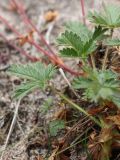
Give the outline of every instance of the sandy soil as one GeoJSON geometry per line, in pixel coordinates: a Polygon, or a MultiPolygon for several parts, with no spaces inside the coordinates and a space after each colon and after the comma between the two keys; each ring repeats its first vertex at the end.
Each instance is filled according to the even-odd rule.
{"type": "MultiPolygon", "coordinates": [[[[3,160],[13,160],[11,159],[20,160],[35,159],[38,154],[45,155],[47,154],[47,149],[40,147],[43,138],[45,133],[43,131],[42,126],[45,118],[47,117],[49,122],[49,119],[56,110],[56,104],[59,104],[59,98],[53,95],[47,91],[44,93],[39,92],[41,91],[37,91],[33,94],[31,94],[21,101],[16,123],[3,156],[3,160]],[[49,98],[53,98],[53,108],[46,117],[42,116],[39,110],[44,101],[49,98]],[[39,147],[34,148],[34,144],[39,141],[39,147]],[[29,146],[33,146],[30,149],[29,146]]],[[[74,20],[82,21],[81,8],[79,0],[24,0],[24,6],[28,15],[32,20],[37,27],[42,31],[44,35],[53,47],[57,50],[56,46],[54,44],[58,34],[62,31],[64,23],[67,21],[74,20]],[[59,15],[56,20],[50,23],[45,23],[44,15],[47,11],[52,9],[58,11],[59,15]],[[49,37],[48,32],[52,26],[49,37]]],[[[3,147],[4,146],[9,129],[14,113],[17,103],[12,98],[12,93],[16,85],[20,84],[20,80],[16,77],[8,75],[6,71],[9,66],[14,63],[25,63],[29,61],[23,56],[22,56],[12,48],[5,43],[0,36],[0,155],[2,155],[3,147]]],[[[9,4],[8,0],[0,0],[0,15],[3,16],[23,34],[26,32],[26,26],[21,20],[17,13],[9,9],[9,4]]],[[[7,39],[14,39],[15,35],[4,25],[0,21],[0,32],[6,35],[7,39]]],[[[63,84],[65,83],[61,76],[56,75],[55,81],[57,85],[59,84],[58,88],[65,87],[63,84]]],[[[29,51],[31,55],[38,55],[37,51],[33,47],[24,46],[29,51]]],[[[92,8],[90,0],[86,0],[86,12],[90,11],[92,8]]],[[[106,3],[115,3],[120,5],[120,0],[105,0],[106,3]]],[[[99,8],[100,1],[96,0],[95,7],[97,11],[99,8]]],[[[73,62],[70,61],[68,65],[72,66],[73,62]]],[[[40,159],[36,158],[36,160],[42,160],[40,159]]],[[[73,158],[70,159],[73,160],[73,158]]]]}

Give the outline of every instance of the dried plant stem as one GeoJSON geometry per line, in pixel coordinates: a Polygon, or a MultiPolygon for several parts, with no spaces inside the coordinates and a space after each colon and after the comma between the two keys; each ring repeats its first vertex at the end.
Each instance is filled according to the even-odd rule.
{"type": "MultiPolygon", "coordinates": [[[[88,136],[82,139],[83,140],[78,141],[75,143],[69,144],[71,145],[62,150],[57,153],[56,156],[62,153],[71,148],[84,141],[90,137],[88,136]]],[[[81,137],[85,134],[83,133],[78,136],[81,137]]],[[[87,131],[91,129],[89,128],[88,128],[87,131]]]]}
{"type": "Polygon", "coordinates": [[[65,96],[63,94],[59,94],[61,98],[62,98],[72,106],[81,112],[85,115],[87,116],[99,126],[101,127],[101,124],[100,123],[97,119],[92,116],[80,106],[79,106],[73,102],[65,96]]]}
{"type": "Polygon", "coordinates": [[[14,128],[15,122],[16,124],[16,120],[18,113],[19,108],[21,100],[22,99],[19,99],[16,105],[16,106],[13,118],[9,131],[6,139],[4,147],[0,160],[3,160],[4,153],[6,148],[7,148],[7,145],[9,141],[9,139],[14,128]]]}
{"type": "Polygon", "coordinates": [[[73,92],[76,97],[80,98],[80,97],[77,93],[77,91],[76,93],[70,82],[67,78],[62,68],[60,68],[59,71],[66,82],[70,88],[72,92],[73,92]]]}
{"type": "Polygon", "coordinates": [[[109,48],[107,46],[105,53],[103,61],[102,69],[103,71],[106,67],[106,64],[109,51],[109,48]]]}
{"type": "Polygon", "coordinates": [[[95,62],[93,54],[91,54],[90,58],[91,56],[91,61],[93,69],[96,69],[95,62]]]}

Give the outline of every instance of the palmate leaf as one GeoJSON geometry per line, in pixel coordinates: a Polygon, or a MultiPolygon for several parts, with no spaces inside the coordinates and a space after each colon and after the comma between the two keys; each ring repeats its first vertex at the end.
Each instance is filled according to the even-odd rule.
{"type": "Polygon", "coordinates": [[[109,28],[115,28],[120,27],[120,14],[119,10],[120,12],[120,8],[119,6],[111,5],[103,5],[103,11],[102,11],[99,13],[95,11],[94,13],[90,12],[89,15],[89,19],[91,22],[104,27],[109,28]]]}
{"type": "Polygon", "coordinates": [[[32,91],[37,88],[39,88],[39,84],[35,82],[31,81],[33,82],[22,83],[19,87],[17,87],[13,95],[13,97],[18,98],[22,98],[26,96],[26,95],[32,91]]]}
{"type": "Polygon", "coordinates": [[[40,112],[43,114],[47,113],[50,109],[52,106],[52,98],[48,98],[42,105],[40,109],[40,112]]]}
{"type": "Polygon", "coordinates": [[[94,70],[87,68],[85,68],[86,74],[87,72],[87,77],[79,77],[75,79],[73,84],[74,88],[79,89],[84,89],[83,97],[86,99],[91,100],[89,101],[97,103],[100,102],[102,100],[106,100],[114,102],[119,108],[120,106],[120,83],[116,74],[109,70],[101,71],[94,70]]]}
{"type": "Polygon", "coordinates": [[[79,22],[75,21],[76,22],[69,22],[65,25],[66,29],[67,30],[72,32],[81,38],[81,41],[85,42],[89,41],[92,37],[92,32],[84,25],[79,22]]]}
{"type": "Polygon", "coordinates": [[[27,95],[28,93],[37,88],[44,89],[45,89],[46,86],[48,81],[50,80],[55,72],[55,67],[54,67],[51,65],[46,66],[43,64],[39,62],[35,63],[30,63],[25,65],[21,64],[17,65],[12,65],[9,70],[10,73],[20,77],[20,78],[24,78],[26,81],[26,83],[22,83],[16,90],[14,96],[14,97],[18,98],[22,97],[21,98],[27,95]]]}
{"type": "Polygon", "coordinates": [[[95,50],[97,46],[96,47],[96,42],[99,38],[102,34],[103,35],[106,30],[107,29],[102,29],[100,26],[96,27],[93,33],[90,31],[89,31],[87,27],[78,22],[70,22],[66,25],[66,29],[65,32],[60,35],[57,40],[58,44],[64,47],[60,51],[61,55],[63,56],[72,57],[76,57],[87,58],[87,56],[95,50]]]}
{"type": "Polygon", "coordinates": [[[49,128],[51,136],[56,136],[58,131],[65,128],[65,122],[62,120],[55,120],[49,123],[49,128]]]}

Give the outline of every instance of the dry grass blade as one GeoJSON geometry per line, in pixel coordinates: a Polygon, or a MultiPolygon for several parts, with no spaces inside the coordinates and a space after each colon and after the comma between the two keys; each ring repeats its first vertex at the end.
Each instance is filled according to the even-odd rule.
{"type": "Polygon", "coordinates": [[[4,147],[0,160],[4,160],[3,159],[4,152],[7,147],[7,145],[9,141],[11,135],[14,128],[15,122],[16,124],[16,120],[18,113],[19,108],[21,100],[22,99],[19,99],[16,105],[16,106],[13,118],[9,131],[6,139],[4,147]]]}

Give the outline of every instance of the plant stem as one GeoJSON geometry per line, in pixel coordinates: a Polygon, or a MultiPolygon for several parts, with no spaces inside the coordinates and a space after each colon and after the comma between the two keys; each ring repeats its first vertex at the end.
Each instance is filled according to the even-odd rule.
{"type": "Polygon", "coordinates": [[[113,27],[110,31],[110,37],[112,38],[114,30],[113,31],[113,27]]]}
{"type": "Polygon", "coordinates": [[[94,9],[94,4],[95,6],[94,2],[95,4],[94,0],[92,0],[91,5],[92,9],[94,9]]]}
{"type": "MultiPolygon", "coordinates": [[[[66,71],[70,73],[75,76],[79,76],[84,74],[82,73],[80,73],[72,70],[64,64],[64,63],[58,56],[54,56],[54,55],[47,51],[38,44],[33,40],[28,40],[28,43],[32,45],[38,49],[38,51],[43,53],[44,55],[49,56],[47,57],[51,60],[52,64],[53,62],[55,66],[56,65],[62,68],[66,71]]],[[[11,25],[9,23],[6,19],[1,16],[0,15],[0,19],[5,25],[9,26],[7,27],[9,28],[19,37],[23,36],[11,25]]]]}
{"type": "Polygon", "coordinates": [[[105,53],[103,62],[102,69],[103,71],[106,67],[107,58],[108,56],[109,48],[107,46],[105,53]]]}
{"type": "Polygon", "coordinates": [[[88,113],[88,112],[84,110],[84,109],[73,102],[64,95],[60,93],[59,94],[61,98],[62,98],[72,106],[87,116],[92,120],[98,125],[101,127],[101,125],[99,121],[95,118],[89,114],[88,113]]]}
{"type": "Polygon", "coordinates": [[[76,91],[75,91],[70,82],[66,76],[62,68],[60,68],[59,71],[61,74],[63,78],[66,82],[70,88],[71,90],[77,98],[81,98],[80,97],[76,91]]]}
{"type": "Polygon", "coordinates": [[[47,42],[43,36],[37,28],[28,17],[25,11],[23,6],[25,6],[23,4],[19,2],[19,4],[15,1],[17,0],[11,0],[18,10],[17,10],[20,15],[22,18],[27,27],[29,27],[29,25],[37,32],[40,38],[45,45],[46,45],[50,52],[51,53],[55,56],[56,56],[56,55],[51,48],[51,47],[47,42]]]}
{"type": "Polygon", "coordinates": [[[21,48],[19,47],[15,44],[14,43],[9,41],[1,32],[0,34],[0,38],[1,36],[3,40],[7,42],[5,43],[7,43],[14,48],[23,55],[27,57],[27,58],[33,62],[40,61],[43,59],[39,58],[38,58],[34,56],[29,55],[28,53],[21,48]]]}
{"type": "Polygon", "coordinates": [[[91,61],[93,69],[96,69],[95,62],[93,55],[92,53],[91,55],[90,58],[91,56],[91,61]]]}
{"type": "Polygon", "coordinates": [[[82,12],[82,16],[84,25],[86,25],[85,10],[85,7],[84,0],[80,0],[82,12]]]}
{"type": "Polygon", "coordinates": [[[89,138],[89,137],[90,136],[86,137],[83,139],[73,144],[72,144],[64,149],[60,151],[56,154],[56,156],[62,153],[71,148],[80,143],[89,138]]]}

